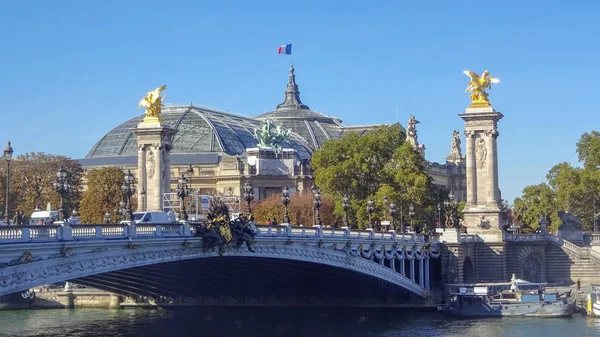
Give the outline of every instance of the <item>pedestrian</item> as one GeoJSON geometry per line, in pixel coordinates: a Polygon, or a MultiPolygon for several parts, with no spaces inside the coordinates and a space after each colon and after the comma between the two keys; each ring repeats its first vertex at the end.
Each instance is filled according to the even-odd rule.
{"type": "Polygon", "coordinates": [[[576,283],[576,288],[577,292],[580,292],[581,284],[580,279],[578,279],[576,283]]]}
{"type": "Polygon", "coordinates": [[[276,219],[277,218],[273,218],[272,223],[271,221],[271,225],[275,226],[279,224],[278,223],[276,219]]]}
{"type": "Polygon", "coordinates": [[[271,219],[269,218],[268,220],[267,218],[266,225],[271,225],[272,223],[271,224],[271,219]]]}

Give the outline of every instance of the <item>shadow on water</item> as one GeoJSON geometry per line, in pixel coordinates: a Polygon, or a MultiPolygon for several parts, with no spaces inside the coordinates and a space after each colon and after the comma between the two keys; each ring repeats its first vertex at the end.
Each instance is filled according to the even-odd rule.
{"type": "Polygon", "coordinates": [[[429,337],[435,336],[490,337],[504,336],[519,337],[576,336],[600,336],[600,323],[578,316],[571,319],[533,319],[529,318],[497,319],[453,319],[434,312],[410,312],[385,309],[279,308],[188,308],[185,309],[155,310],[132,309],[120,310],[86,309],[68,310],[29,310],[0,312],[0,336],[38,337],[55,336],[118,336],[122,337],[137,336],[151,337],[190,336],[229,336],[260,337],[277,336],[288,337],[381,336],[390,337],[394,336],[429,337]]]}

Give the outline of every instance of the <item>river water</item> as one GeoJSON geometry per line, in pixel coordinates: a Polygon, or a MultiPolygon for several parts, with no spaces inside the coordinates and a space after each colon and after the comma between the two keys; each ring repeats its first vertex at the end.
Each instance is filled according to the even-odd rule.
{"type": "Polygon", "coordinates": [[[135,309],[113,310],[100,309],[0,311],[0,336],[123,336],[163,337],[174,336],[215,336],[219,337],[236,336],[252,337],[285,336],[329,337],[338,336],[348,337],[357,336],[396,336],[425,337],[440,336],[485,337],[508,336],[512,337],[589,336],[600,336],[600,318],[596,319],[578,315],[562,319],[512,318],[496,319],[453,319],[438,313],[426,312],[393,312],[381,310],[346,309],[342,310],[330,309],[238,309],[197,309],[153,310],[135,309]]]}

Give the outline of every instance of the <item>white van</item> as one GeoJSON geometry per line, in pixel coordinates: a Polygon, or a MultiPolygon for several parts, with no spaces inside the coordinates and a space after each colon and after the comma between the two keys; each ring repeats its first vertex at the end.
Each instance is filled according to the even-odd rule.
{"type": "Polygon", "coordinates": [[[37,225],[39,220],[41,219],[43,220],[45,224],[49,224],[52,221],[57,219],[58,217],[58,211],[34,211],[31,215],[29,219],[29,225],[37,225]]]}
{"type": "MultiPolygon", "coordinates": [[[[164,212],[133,212],[133,219],[136,224],[161,224],[176,223],[176,219],[172,216],[169,216],[169,214],[164,212]]],[[[120,223],[129,223],[129,221],[123,221],[120,223]]]]}

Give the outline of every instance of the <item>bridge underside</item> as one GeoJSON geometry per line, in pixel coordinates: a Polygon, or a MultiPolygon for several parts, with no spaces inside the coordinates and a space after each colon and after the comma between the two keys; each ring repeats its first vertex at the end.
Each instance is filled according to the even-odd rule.
{"type": "Polygon", "coordinates": [[[415,300],[409,291],[387,282],[365,274],[331,266],[308,262],[268,258],[246,257],[230,257],[224,256],[178,261],[138,267],[95,275],[71,280],[72,282],[135,298],[140,296],[177,298],[182,297],[196,298],[201,297],[254,297],[321,298],[376,299],[385,303],[407,303],[415,300]]]}

